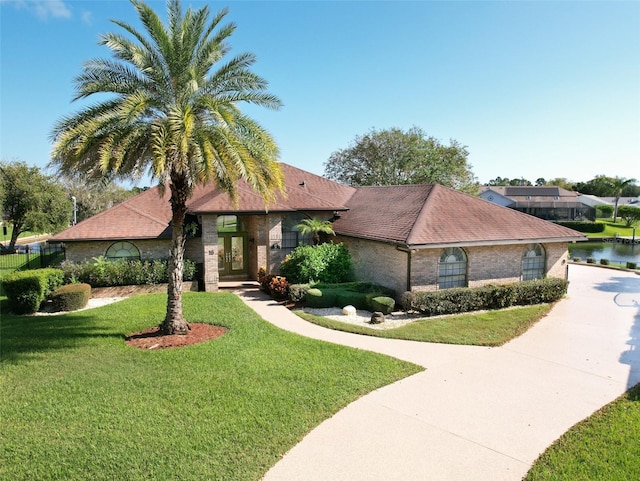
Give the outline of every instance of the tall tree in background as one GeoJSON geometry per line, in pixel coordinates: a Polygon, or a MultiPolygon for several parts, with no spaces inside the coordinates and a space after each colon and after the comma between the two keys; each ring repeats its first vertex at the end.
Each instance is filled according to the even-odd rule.
{"type": "Polygon", "coordinates": [[[61,185],[53,178],[45,175],[36,167],[29,167],[26,163],[19,161],[12,162],[0,162],[0,210],[13,227],[10,240],[8,246],[1,246],[2,250],[9,253],[14,251],[16,242],[20,234],[27,231],[42,233],[56,232],[69,226],[72,210],[71,200],[61,185]]]}
{"type": "Polygon", "coordinates": [[[327,178],[353,186],[382,185],[429,184],[436,183],[473,194],[477,194],[477,183],[467,159],[468,155],[466,148],[453,139],[449,145],[444,145],[434,138],[429,136],[421,129],[414,126],[406,132],[398,128],[394,128],[378,131],[373,129],[365,135],[357,137],[350,147],[334,152],[324,165],[327,178]]]}
{"type": "Polygon", "coordinates": [[[78,176],[64,176],[60,180],[69,197],[76,197],[76,220],[79,222],[112,207],[137,194],[136,190],[128,190],[112,182],[104,184],[88,183],[82,178],[78,176]]]}
{"type": "Polygon", "coordinates": [[[179,0],[168,0],[168,18],[166,26],[149,6],[139,0],[131,0],[145,31],[139,31],[123,21],[112,21],[129,35],[109,33],[102,36],[100,43],[111,50],[113,58],[90,60],[76,79],[76,100],[100,95],[97,103],[59,121],[53,129],[54,146],[51,164],[66,174],[79,170],[94,179],[120,179],[139,178],[147,169],[162,190],[170,188],[172,239],[167,308],[161,331],[166,334],[185,334],[189,328],[182,311],[182,292],[186,205],[195,185],[213,182],[236,200],[236,182],[244,178],[267,202],[283,189],[283,176],[278,160],[278,148],[273,138],[260,125],[240,111],[238,103],[248,103],[275,109],[281,106],[280,99],[267,92],[267,82],[248,69],[256,61],[252,54],[243,54],[221,63],[231,48],[226,42],[236,28],[234,24],[220,25],[228,10],[222,10],[211,19],[208,6],[183,12],[179,0]]]}
{"type": "Polygon", "coordinates": [[[618,214],[618,206],[619,200],[623,193],[625,188],[629,185],[635,183],[636,179],[627,179],[619,177],[615,177],[608,182],[609,191],[615,199],[614,206],[614,222],[616,221],[618,214]]]}

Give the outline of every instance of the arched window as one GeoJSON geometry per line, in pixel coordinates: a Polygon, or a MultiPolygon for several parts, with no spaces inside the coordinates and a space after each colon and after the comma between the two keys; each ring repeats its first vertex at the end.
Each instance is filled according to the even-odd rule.
{"type": "Polygon", "coordinates": [[[438,277],[438,288],[443,289],[457,287],[466,287],[467,283],[467,257],[464,251],[460,248],[446,248],[441,255],[438,265],[439,272],[438,277]]]}
{"type": "Polygon", "coordinates": [[[522,260],[522,280],[527,280],[540,279],[544,277],[546,272],[546,254],[542,245],[538,244],[529,244],[525,249],[522,260]]]}
{"type": "Polygon", "coordinates": [[[140,252],[138,248],[133,244],[129,242],[125,241],[120,241],[111,245],[107,250],[105,254],[105,257],[110,260],[131,259],[140,259],[140,252]]]}

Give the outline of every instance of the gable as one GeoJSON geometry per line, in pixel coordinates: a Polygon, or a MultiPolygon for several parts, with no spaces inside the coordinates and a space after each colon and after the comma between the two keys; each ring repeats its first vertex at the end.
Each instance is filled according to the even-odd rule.
{"type": "MultiPolygon", "coordinates": [[[[352,187],[343,185],[286,164],[281,163],[285,184],[285,195],[278,195],[276,199],[267,206],[262,198],[244,180],[237,184],[237,203],[232,203],[229,196],[212,183],[204,186],[196,186],[187,204],[188,213],[195,214],[253,213],[264,214],[268,212],[290,212],[298,210],[315,211],[342,211],[347,209],[346,203],[356,190],[352,187]]],[[[54,242],[94,240],[148,239],[171,236],[171,221],[170,190],[166,189],[162,197],[158,187],[153,187],[109,209],[83,221],[53,236],[50,240],[54,242]]]]}

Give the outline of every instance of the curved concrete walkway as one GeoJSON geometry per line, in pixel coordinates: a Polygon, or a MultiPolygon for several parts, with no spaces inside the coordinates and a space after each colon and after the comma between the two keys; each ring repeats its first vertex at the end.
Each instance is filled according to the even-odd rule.
{"type": "Polygon", "coordinates": [[[236,291],[238,295],[264,318],[282,328],[310,337],[382,353],[422,365],[425,371],[375,391],[352,403],[312,431],[265,475],[264,481],[339,481],[382,480],[386,481],[463,480],[521,480],[540,453],[569,428],[615,398],[640,381],[640,277],[632,273],[571,264],[569,294],[551,312],[524,335],[499,348],[456,346],[381,339],[332,331],[307,323],[255,290],[236,291]]]}

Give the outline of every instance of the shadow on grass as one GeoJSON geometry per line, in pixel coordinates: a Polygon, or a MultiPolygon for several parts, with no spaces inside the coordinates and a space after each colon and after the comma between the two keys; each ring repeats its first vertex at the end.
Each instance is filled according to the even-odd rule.
{"type": "Polygon", "coordinates": [[[2,319],[0,325],[0,362],[20,362],[34,359],[51,352],[83,345],[87,340],[101,338],[122,338],[122,335],[104,327],[95,325],[95,317],[88,314],[84,315],[78,313],[49,316],[20,316],[7,314],[6,306],[3,302],[2,309],[2,319]]]}

